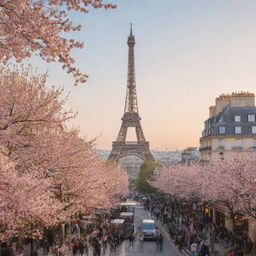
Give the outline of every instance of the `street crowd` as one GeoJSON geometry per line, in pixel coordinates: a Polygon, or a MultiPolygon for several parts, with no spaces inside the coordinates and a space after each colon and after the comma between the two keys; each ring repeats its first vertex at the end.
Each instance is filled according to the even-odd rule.
{"type": "Polygon", "coordinates": [[[54,256],[88,256],[91,249],[93,252],[93,256],[98,256],[105,255],[108,246],[111,251],[116,251],[118,247],[122,243],[123,239],[122,232],[118,229],[112,228],[110,221],[118,215],[118,211],[108,214],[96,214],[92,220],[85,222],[78,220],[72,223],[69,234],[65,238],[63,242],[60,241],[60,234],[59,236],[55,234],[55,239],[51,236],[44,237],[41,241],[33,241],[30,239],[27,243],[24,241],[11,241],[7,247],[7,243],[2,243],[0,253],[1,256],[24,256],[28,255],[37,256],[45,255],[54,256]],[[29,250],[26,250],[26,244],[30,244],[29,250]]]}
{"type": "MultiPolygon", "coordinates": [[[[176,201],[161,194],[152,194],[144,196],[140,195],[137,198],[151,214],[155,220],[161,222],[169,233],[177,248],[181,251],[186,251],[192,256],[208,256],[213,255],[215,246],[220,243],[225,245],[228,256],[244,256],[253,253],[254,248],[253,244],[248,237],[244,237],[242,234],[229,232],[225,227],[214,225],[209,217],[202,214],[202,211],[197,211],[193,204],[186,202],[176,201]]],[[[24,249],[24,243],[14,242],[9,247],[4,243],[1,244],[1,256],[15,256],[13,255],[24,256],[28,255],[37,256],[45,255],[60,256],[88,256],[90,251],[93,251],[93,256],[98,256],[105,255],[108,250],[115,252],[122,243],[124,239],[128,238],[130,247],[134,247],[134,242],[137,236],[139,240],[139,246],[141,253],[143,250],[144,240],[143,233],[138,231],[137,233],[132,232],[126,238],[118,227],[114,229],[111,224],[111,220],[119,218],[120,210],[116,209],[108,213],[100,214],[95,214],[91,221],[84,221],[78,219],[72,223],[70,230],[62,243],[58,237],[54,241],[46,237],[42,240],[34,243],[31,249],[31,253],[26,253],[24,249]]],[[[163,235],[157,230],[155,241],[156,247],[156,251],[163,251],[163,235]]]]}
{"type": "Polygon", "coordinates": [[[152,215],[157,221],[161,221],[168,231],[171,237],[180,251],[184,250],[190,253],[191,256],[206,256],[213,255],[216,245],[221,243],[223,244],[228,256],[241,256],[250,254],[255,249],[251,240],[240,233],[233,232],[229,232],[225,227],[214,225],[209,217],[204,215],[201,210],[196,210],[194,204],[187,202],[174,200],[161,194],[152,194],[145,197],[144,200],[144,206],[152,215]]]}
{"type": "MultiPolygon", "coordinates": [[[[105,255],[105,254],[109,245],[110,251],[116,251],[121,244],[124,238],[121,230],[112,228],[110,222],[115,216],[111,216],[107,214],[100,214],[102,215],[97,215],[91,223],[85,227],[82,223],[76,224],[74,229],[72,230],[72,234],[73,238],[71,241],[67,240],[57,251],[56,255],[61,256],[69,256],[73,254],[73,256],[85,256],[89,255],[89,248],[91,247],[93,250],[93,256],[98,256],[105,255]]],[[[118,215],[118,213],[114,213],[114,215],[118,215]]]]}

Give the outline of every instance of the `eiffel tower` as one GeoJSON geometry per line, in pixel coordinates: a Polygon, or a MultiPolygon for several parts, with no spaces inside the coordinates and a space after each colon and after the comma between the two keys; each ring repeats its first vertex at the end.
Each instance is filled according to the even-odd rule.
{"type": "Polygon", "coordinates": [[[139,157],[145,161],[148,160],[155,160],[149,148],[149,143],[145,139],[140,121],[141,119],[139,115],[138,109],[138,105],[136,91],[135,68],[135,59],[134,54],[135,38],[132,31],[132,26],[131,24],[130,33],[127,43],[129,48],[128,55],[128,68],[127,89],[125,105],[124,114],[122,118],[122,124],[118,135],[116,140],[112,144],[112,150],[109,156],[109,159],[118,161],[121,158],[128,156],[135,156],[139,157]],[[127,131],[130,127],[135,127],[136,133],[137,141],[126,141],[127,131]]]}

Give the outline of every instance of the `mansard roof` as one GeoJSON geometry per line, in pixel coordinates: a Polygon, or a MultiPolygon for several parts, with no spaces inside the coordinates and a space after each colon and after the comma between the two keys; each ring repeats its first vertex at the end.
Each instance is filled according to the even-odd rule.
{"type": "MultiPolygon", "coordinates": [[[[251,127],[255,125],[256,127],[256,122],[248,122],[248,115],[254,115],[256,116],[256,108],[255,106],[245,107],[234,107],[228,106],[222,110],[219,114],[210,118],[205,121],[205,131],[207,130],[203,137],[216,136],[249,136],[256,135],[252,133],[252,129],[251,127]],[[241,134],[235,134],[235,126],[240,126],[242,127],[241,132],[241,134]],[[220,134],[219,131],[219,127],[221,126],[225,126],[225,134],[220,134]],[[235,122],[235,116],[240,116],[240,122],[235,122]]],[[[255,118],[256,121],[256,117],[255,118]]]]}

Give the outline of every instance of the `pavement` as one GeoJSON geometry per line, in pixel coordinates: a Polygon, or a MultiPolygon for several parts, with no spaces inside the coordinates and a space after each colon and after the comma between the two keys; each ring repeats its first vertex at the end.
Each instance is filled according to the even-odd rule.
{"type": "MultiPolygon", "coordinates": [[[[124,248],[122,252],[124,254],[120,254],[120,256],[153,256],[157,255],[166,256],[181,256],[181,255],[176,248],[173,243],[164,227],[163,227],[161,223],[157,222],[157,226],[164,237],[163,250],[162,252],[158,251],[157,250],[156,243],[153,241],[144,241],[143,249],[141,252],[140,249],[138,235],[137,236],[135,240],[134,245],[133,247],[129,247],[129,241],[127,240],[123,242],[123,244],[124,248]]],[[[135,210],[135,226],[137,230],[140,226],[142,221],[142,219],[146,219],[151,218],[151,216],[149,212],[144,209],[144,207],[138,205],[135,210]]]]}
{"type": "MultiPolygon", "coordinates": [[[[101,256],[159,256],[184,256],[187,254],[183,254],[178,251],[166,230],[160,222],[155,223],[162,234],[164,238],[163,251],[158,251],[156,245],[155,241],[144,241],[142,250],[140,250],[139,235],[137,234],[135,238],[133,247],[130,247],[129,240],[125,240],[117,249],[116,252],[110,252],[109,245],[107,250],[104,255],[102,250],[101,256]]],[[[135,209],[135,233],[141,225],[142,220],[152,218],[149,212],[145,210],[142,206],[138,204],[135,209]]],[[[38,252],[38,256],[45,256],[41,247],[38,252]]],[[[93,251],[90,247],[88,256],[93,256],[93,251]]],[[[73,256],[72,251],[65,256],[73,256]]],[[[29,256],[29,253],[25,253],[25,256],[29,256]]],[[[29,252],[30,247],[27,251],[29,252]]]]}
{"type": "MultiPolygon", "coordinates": [[[[156,223],[158,228],[158,229],[162,234],[164,238],[163,248],[162,252],[157,250],[156,243],[153,241],[144,241],[142,250],[140,250],[139,235],[137,234],[135,238],[134,244],[131,248],[128,241],[130,240],[125,240],[117,250],[116,252],[111,252],[108,250],[104,256],[159,256],[183,256],[183,254],[180,254],[174,245],[173,241],[170,238],[168,233],[162,225],[162,224],[158,222],[156,223]]],[[[141,225],[142,220],[151,218],[151,216],[149,212],[145,210],[142,206],[138,205],[135,209],[135,233],[141,225]]],[[[89,256],[93,255],[94,254],[90,253],[89,256]]]]}
{"type": "MultiPolygon", "coordinates": [[[[129,240],[125,240],[117,250],[116,252],[111,252],[108,250],[104,256],[159,256],[183,256],[183,254],[180,254],[174,245],[173,241],[170,238],[168,233],[162,225],[161,223],[157,222],[157,225],[158,229],[162,234],[164,238],[163,249],[163,251],[161,252],[157,250],[156,243],[153,241],[144,241],[143,246],[143,248],[140,252],[140,249],[139,238],[138,233],[135,238],[134,244],[131,248],[129,245],[129,240]]],[[[151,216],[149,212],[145,210],[142,206],[138,205],[135,209],[135,233],[141,225],[142,220],[145,219],[151,218],[151,216]]],[[[94,254],[90,253],[89,256],[93,255],[94,254]]]]}
{"type": "MultiPolygon", "coordinates": [[[[214,244],[214,252],[211,251],[211,247],[209,248],[210,252],[211,255],[218,256],[225,256],[229,253],[227,252],[232,248],[227,248],[224,241],[220,240],[219,242],[214,244]]],[[[191,251],[187,248],[184,248],[182,254],[183,255],[187,255],[185,256],[191,255],[191,251]]],[[[208,237],[209,239],[210,235],[209,232],[208,234],[207,232],[206,237],[208,237]]],[[[182,227],[188,232],[189,232],[186,227],[182,227]]],[[[165,228],[166,230],[168,229],[166,228],[165,228]]]]}
{"type": "MultiPolygon", "coordinates": [[[[166,228],[159,222],[157,222],[158,229],[162,234],[164,238],[163,251],[161,252],[157,250],[156,243],[153,241],[144,241],[143,250],[140,251],[139,239],[137,234],[134,242],[134,246],[132,247],[129,246],[129,242],[130,241],[126,240],[117,248],[116,252],[110,252],[109,246],[107,250],[104,255],[102,250],[101,256],[158,256],[156,255],[165,256],[187,256],[191,254],[189,249],[184,250],[181,252],[175,247],[174,243],[171,239],[166,228]]],[[[135,234],[140,226],[143,219],[151,218],[151,214],[142,206],[138,204],[135,209],[135,234]]],[[[219,243],[215,243],[215,253],[210,255],[221,256],[227,255],[228,248],[226,248],[224,242],[220,241],[219,243]]],[[[25,247],[24,256],[30,256],[30,244],[25,247]]],[[[38,249],[38,256],[46,256],[42,248],[38,249]]],[[[93,256],[93,251],[90,247],[88,256],[93,256]]],[[[73,256],[72,252],[65,256],[73,256]]]]}

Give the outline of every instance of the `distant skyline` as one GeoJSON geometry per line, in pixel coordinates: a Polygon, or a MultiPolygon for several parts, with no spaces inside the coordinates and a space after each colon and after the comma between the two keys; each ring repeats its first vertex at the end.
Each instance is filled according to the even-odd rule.
{"type": "Polygon", "coordinates": [[[150,143],[150,149],[168,150],[183,149],[189,146],[198,146],[204,122],[208,117],[208,109],[218,95],[235,91],[246,91],[255,92],[256,78],[256,1],[250,0],[111,0],[118,5],[116,10],[94,10],[86,15],[75,13],[72,18],[83,25],[82,31],[74,34],[75,38],[85,42],[85,47],[81,50],[76,50],[72,53],[76,58],[78,67],[91,77],[85,85],[73,86],[72,76],[66,74],[58,64],[47,64],[34,57],[32,62],[42,72],[49,68],[48,85],[64,86],[66,93],[72,92],[66,107],[78,111],[78,115],[72,124],[79,125],[83,135],[89,139],[98,137],[96,143],[98,149],[110,149],[119,131],[125,103],[128,54],[127,39],[131,23],[133,23],[133,31],[136,40],[135,51],[137,93],[142,126],[146,138],[150,143]]]}

